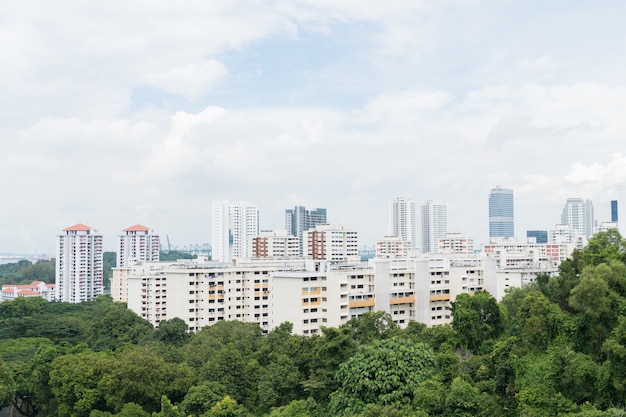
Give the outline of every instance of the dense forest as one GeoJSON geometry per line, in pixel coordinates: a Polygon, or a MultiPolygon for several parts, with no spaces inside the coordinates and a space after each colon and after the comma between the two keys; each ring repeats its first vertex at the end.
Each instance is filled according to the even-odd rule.
{"type": "Polygon", "coordinates": [[[221,321],[194,334],[187,333],[185,322],[176,318],[161,323],[157,330],[122,305],[104,297],[85,304],[48,303],[38,298],[23,298],[0,304],[0,403],[6,405],[15,394],[28,399],[41,415],[84,417],[269,416],[273,417],[336,416],[370,417],[483,416],[540,416],[585,417],[626,416],[626,242],[615,230],[598,234],[589,245],[561,264],[558,277],[539,276],[534,284],[511,290],[499,304],[489,293],[462,294],[452,303],[453,324],[429,328],[416,322],[400,330],[385,313],[368,313],[339,328],[325,328],[322,334],[309,337],[293,335],[287,322],[265,335],[256,324],[221,321]]]}

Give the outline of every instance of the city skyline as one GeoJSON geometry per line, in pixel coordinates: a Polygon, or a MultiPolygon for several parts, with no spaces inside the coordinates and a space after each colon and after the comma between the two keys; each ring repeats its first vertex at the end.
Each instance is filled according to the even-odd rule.
{"type": "Polygon", "coordinates": [[[60,5],[40,1],[35,8],[16,1],[4,9],[0,30],[2,113],[0,120],[0,253],[54,253],[54,237],[63,225],[84,221],[104,233],[106,250],[115,251],[115,234],[127,224],[149,224],[175,246],[211,242],[211,202],[224,199],[253,201],[260,208],[262,229],[283,229],[285,208],[297,206],[329,208],[329,221],[359,231],[359,241],[370,246],[385,235],[386,200],[401,195],[420,203],[429,199],[447,202],[448,230],[473,237],[477,247],[488,240],[487,194],[497,184],[515,190],[515,225],[518,238],[527,230],[547,230],[559,222],[564,200],[577,197],[593,200],[596,220],[610,221],[610,201],[626,199],[626,129],[622,112],[626,103],[625,2],[501,2],[490,0],[443,2],[396,0],[389,2],[295,2],[286,8],[282,2],[200,2],[183,4],[110,2],[98,6],[70,0],[60,5]]]}

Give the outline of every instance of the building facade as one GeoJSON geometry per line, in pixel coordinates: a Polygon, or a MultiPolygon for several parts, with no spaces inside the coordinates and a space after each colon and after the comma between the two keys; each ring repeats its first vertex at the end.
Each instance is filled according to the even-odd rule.
{"type": "Polygon", "coordinates": [[[563,209],[561,217],[561,223],[569,225],[573,229],[577,230],[580,235],[585,237],[588,239],[593,235],[594,219],[594,213],[592,201],[588,199],[576,198],[568,198],[563,209]]]}
{"type": "Polygon", "coordinates": [[[56,299],[63,302],[76,303],[92,300],[103,293],[103,236],[94,229],[83,224],[77,224],[63,230],[63,233],[57,236],[55,281],[56,299]]]}
{"type": "Polygon", "coordinates": [[[465,236],[460,233],[450,233],[438,240],[438,253],[443,254],[465,255],[464,256],[474,255],[474,243],[473,239],[465,236]]]}
{"type": "Polygon", "coordinates": [[[611,204],[611,222],[618,223],[618,201],[616,200],[612,200],[610,204],[611,204]]]}
{"type": "Polygon", "coordinates": [[[447,208],[445,203],[436,201],[429,200],[421,206],[422,241],[421,248],[422,253],[437,253],[439,248],[438,245],[439,239],[444,238],[447,234],[447,208]]]}
{"type": "Polygon", "coordinates": [[[515,236],[514,223],[514,198],[512,189],[505,189],[500,187],[496,187],[490,191],[489,198],[489,238],[511,238],[515,236]]]}
{"type": "Polygon", "coordinates": [[[299,257],[301,249],[300,240],[298,237],[288,234],[286,230],[271,230],[267,231],[261,231],[259,236],[253,238],[252,248],[252,256],[260,258],[284,258],[299,257]]]}
{"type": "Polygon", "coordinates": [[[306,241],[303,249],[307,258],[315,260],[321,260],[333,263],[342,263],[358,261],[360,260],[358,253],[358,236],[356,231],[350,231],[342,225],[317,225],[315,229],[312,229],[306,232],[306,241]]]}
{"type": "Polygon", "coordinates": [[[409,243],[411,249],[418,248],[417,223],[416,206],[414,202],[407,198],[399,197],[388,201],[387,236],[396,236],[409,243]]]}
{"type": "Polygon", "coordinates": [[[317,208],[314,210],[308,210],[303,206],[297,206],[292,209],[285,210],[285,227],[288,235],[294,236],[300,239],[300,252],[298,255],[303,256],[303,241],[306,237],[302,234],[308,230],[312,229],[319,224],[327,224],[327,210],[324,208],[317,208]]]}
{"type": "Polygon", "coordinates": [[[122,230],[123,234],[118,236],[117,261],[117,266],[122,268],[131,265],[132,263],[148,261],[149,262],[158,262],[160,253],[160,243],[159,236],[152,230],[145,226],[138,224],[122,230]]]}
{"type": "Polygon", "coordinates": [[[527,230],[526,235],[527,239],[534,239],[534,242],[540,244],[544,243],[548,243],[548,231],[546,230],[527,230]]]}
{"type": "Polygon", "coordinates": [[[250,257],[252,253],[252,239],[259,235],[259,214],[257,206],[253,204],[245,202],[229,202],[227,199],[213,203],[212,218],[212,259],[221,262],[229,262],[234,258],[241,258],[250,257]]]}

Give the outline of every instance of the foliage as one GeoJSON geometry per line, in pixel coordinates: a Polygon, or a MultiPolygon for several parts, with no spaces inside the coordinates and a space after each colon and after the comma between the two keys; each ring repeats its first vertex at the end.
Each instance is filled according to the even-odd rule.
{"type": "Polygon", "coordinates": [[[86,336],[88,343],[96,350],[113,350],[118,349],[127,344],[137,344],[152,337],[153,328],[151,324],[126,307],[124,303],[112,302],[110,298],[106,296],[101,296],[97,300],[94,306],[94,316],[87,327],[86,336]]]}
{"type": "Polygon", "coordinates": [[[435,355],[431,348],[422,343],[415,343],[408,339],[391,338],[377,341],[360,347],[356,355],[340,365],[337,374],[337,378],[340,383],[340,388],[332,395],[330,407],[334,415],[342,415],[361,412],[367,404],[389,405],[396,407],[410,403],[419,384],[432,374],[435,363],[435,355]]]}
{"type": "Polygon", "coordinates": [[[175,250],[165,252],[163,251],[160,252],[160,261],[175,261],[183,259],[196,259],[198,255],[190,254],[191,253],[175,250]]]}
{"type": "Polygon", "coordinates": [[[452,314],[453,316],[452,327],[457,331],[462,344],[471,350],[476,351],[484,341],[490,339],[498,337],[504,328],[503,318],[497,301],[488,292],[480,290],[472,295],[465,293],[458,295],[456,299],[452,304],[452,314]]]}
{"type": "Polygon", "coordinates": [[[15,391],[15,384],[9,368],[7,367],[2,359],[0,359],[0,408],[7,406],[12,398],[15,391]]]}
{"type": "Polygon", "coordinates": [[[103,284],[105,288],[110,288],[110,281],[112,277],[112,268],[116,267],[117,263],[117,256],[116,252],[103,252],[103,284]]]}
{"type": "Polygon", "coordinates": [[[33,264],[33,263],[27,260],[21,260],[16,263],[0,264],[0,285],[5,284],[28,284],[34,281],[42,281],[49,284],[55,282],[55,259],[50,260],[39,260],[33,264]]]}

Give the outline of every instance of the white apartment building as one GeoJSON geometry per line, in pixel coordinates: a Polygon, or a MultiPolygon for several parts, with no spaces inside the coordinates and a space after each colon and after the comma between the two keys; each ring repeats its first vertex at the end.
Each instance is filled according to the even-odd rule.
{"type": "Polygon", "coordinates": [[[383,240],[376,242],[376,258],[403,258],[408,257],[411,251],[411,247],[410,243],[397,236],[385,236],[383,240]]]}
{"type": "Polygon", "coordinates": [[[118,236],[117,261],[117,267],[123,268],[137,262],[158,262],[160,253],[160,242],[159,237],[154,231],[147,227],[140,224],[136,224],[123,230],[123,234],[118,236]]]}
{"type": "Polygon", "coordinates": [[[572,228],[578,231],[578,233],[588,239],[593,235],[594,219],[594,213],[592,201],[587,199],[577,198],[568,198],[562,211],[561,222],[563,224],[567,224],[572,228]]]}
{"type": "Polygon", "coordinates": [[[300,257],[300,238],[294,235],[290,235],[286,230],[270,230],[266,231],[261,231],[259,236],[253,238],[252,245],[252,256],[259,258],[275,258],[296,257],[300,257]]]}
{"type": "Polygon", "coordinates": [[[443,254],[449,254],[469,256],[474,254],[474,243],[473,239],[465,236],[460,233],[448,233],[446,236],[438,240],[438,253],[443,254]]]}
{"type": "Polygon", "coordinates": [[[357,232],[348,230],[342,225],[330,225],[318,225],[313,229],[306,232],[307,239],[304,243],[303,248],[306,257],[315,260],[322,260],[334,263],[356,262],[360,260],[358,253],[358,239],[357,232]]]}
{"type": "Polygon", "coordinates": [[[57,236],[55,281],[56,287],[56,297],[58,301],[77,303],[91,300],[103,293],[103,237],[94,229],[83,224],[77,224],[63,230],[63,233],[57,236]]]}
{"type": "Polygon", "coordinates": [[[160,321],[178,317],[186,322],[190,330],[195,331],[221,320],[235,320],[258,323],[266,333],[270,328],[269,280],[271,272],[298,270],[304,270],[304,260],[240,259],[231,264],[218,263],[199,259],[173,262],[147,263],[136,264],[128,270],[127,284],[128,288],[128,307],[157,327],[160,321]]]}
{"type": "Polygon", "coordinates": [[[193,332],[221,320],[235,320],[258,323],[265,333],[286,321],[293,323],[294,333],[308,335],[320,333],[322,326],[336,327],[367,312],[386,311],[400,327],[406,327],[410,321],[416,320],[432,326],[451,322],[451,302],[462,292],[472,293],[482,289],[503,287],[509,283],[496,284],[496,260],[490,258],[432,257],[398,259],[374,259],[369,262],[349,265],[314,260],[240,259],[229,265],[201,260],[137,264],[128,269],[128,307],[156,326],[163,320],[180,317],[193,332]]]}
{"type": "Polygon", "coordinates": [[[573,228],[567,224],[556,224],[554,229],[548,231],[548,244],[558,244],[573,245],[577,249],[581,249],[587,245],[588,241],[586,237],[579,233],[579,231],[573,228]]]}
{"type": "Polygon", "coordinates": [[[409,242],[410,247],[414,249],[418,247],[416,204],[408,198],[399,197],[388,201],[387,236],[395,236],[400,238],[404,241],[409,242]]]}
{"type": "Polygon", "coordinates": [[[429,200],[421,206],[421,213],[422,227],[421,231],[422,241],[421,249],[422,253],[437,253],[439,239],[444,238],[447,234],[447,205],[443,202],[429,200]]]}
{"type": "Polygon", "coordinates": [[[259,235],[259,214],[257,206],[253,204],[245,202],[229,202],[227,199],[213,203],[212,222],[212,259],[219,262],[229,262],[235,258],[243,258],[250,257],[252,253],[252,239],[259,235]]]}

